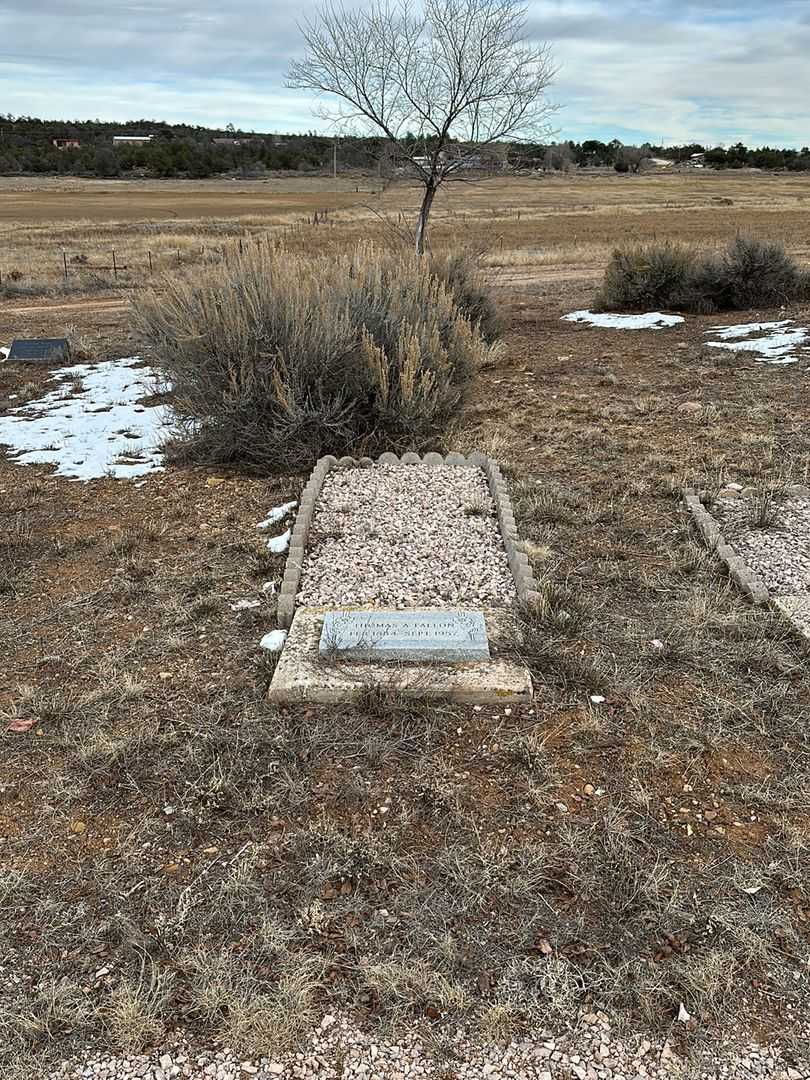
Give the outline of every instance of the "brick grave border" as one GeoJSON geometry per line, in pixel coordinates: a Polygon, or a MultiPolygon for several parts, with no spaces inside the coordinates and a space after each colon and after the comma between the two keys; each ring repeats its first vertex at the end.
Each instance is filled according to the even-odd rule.
{"type": "MultiPolygon", "coordinates": [[[[699,494],[691,486],[682,489],[683,503],[691,515],[707,547],[718,554],[727,567],[730,577],[755,604],[773,606],[786,619],[796,633],[810,642],[810,597],[805,597],[801,594],[772,595],[762,580],[726,540],[717,521],[706,508],[699,494]]],[[[800,485],[794,485],[794,492],[810,498],[810,489],[800,485]]]]}
{"type": "Polygon", "coordinates": [[[425,464],[431,466],[445,465],[479,467],[484,471],[495,507],[500,533],[520,603],[531,603],[539,601],[538,590],[527,555],[521,550],[511,501],[505,480],[497,463],[482,453],[474,452],[466,456],[456,452],[445,455],[430,452],[422,456],[413,452],[398,456],[387,451],[376,459],[326,456],[318,460],[300,497],[298,510],[292,532],[277,608],[277,625],[288,630],[292,623],[315,506],[327,473],[336,468],[368,468],[376,463],[393,465],[425,464]]]}

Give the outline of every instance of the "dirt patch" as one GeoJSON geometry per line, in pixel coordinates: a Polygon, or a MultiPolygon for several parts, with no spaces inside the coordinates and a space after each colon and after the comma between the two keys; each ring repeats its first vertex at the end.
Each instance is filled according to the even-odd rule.
{"type": "MultiPolygon", "coordinates": [[[[512,319],[503,354],[481,377],[468,411],[468,440],[505,463],[521,535],[527,537],[544,599],[526,656],[539,691],[533,706],[458,709],[370,695],[357,707],[275,709],[265,701],[270,670],[256,643],[274,620],[264,581],[280,578],[284,559],[268,554],[255,527],[270,507],[298,496],[302,477],[268,481],[171,468],[140,486],[104,480],[81,485],[51,477],[41,468],[0,464],[0,527],[11,573],[0,589],[3,720],[32,720],[29,729],[2,737],[4,956],[21,982],[7,981],[4,1040],[20,1076],[31,1054],[61,1055],[93,1041],[128,1049],[177,1022],[247,1053],[302,1001],[291,1031],[313,1013],[347,1008],[363,1025],[418,1025],[431,1041],[460,1020],[507,1038],[539,1018],[564,1022],[579,1005],[607,1008],[628,1029],[669,1029],[683,1003],[695,1022],[679,1026],[681,1049],[741,1023],[801,1053],[798,1020],[806,1012],[807,894],[810,687],[806,651],[768,612],[747,605],[701,546],[678,502],[683,485],[760,484],[777,472],[799,480],[810,465],[805,372],[707,355],[702,317],[672,329],[626,334],[560,322],[560,315],[590,305],[591,279],[548,281],[528,276],[520,291],[502,291],[512,319]],[[261,608],[237,613],[229,605],[245,596],[262,598],[261,608]],[[295,972],[307,978],[302,997],[289,996],[295,972]]],[[[0,393],[15,393],[27,375],[0,367],[0,393]]]]}

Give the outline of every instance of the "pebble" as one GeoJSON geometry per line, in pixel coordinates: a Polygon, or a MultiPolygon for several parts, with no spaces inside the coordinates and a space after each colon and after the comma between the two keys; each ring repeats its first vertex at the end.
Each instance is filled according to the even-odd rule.
{"type": "MultiPolygon", "coordinates": [[[[638,1080],[734,1080],[738,1077],[758,1076],[764,1080],[805,1080],[810,1074],[805,1060],[783,1060],[778,1046],[697,1039],[687,1062],[666,1039],[613,1037],[610,1020],[604,1013],[582,1013],[555,1035],[545,1030],[511,1040],[508,1046],[484,1043],[462,1030],[449,1034],[454,1060],[452,1073],[448,1072],[446,1057],[433,1058],[421,1042],[418,1027],[406,1032],[394,1043],[355,1026],[348,1015],[326,1015],[297,1050],[271,1059],[264,1057],[243,1060],[227,1047],[215,1050],[190,1043],[182,1031],[174,1033],[172,1042],[148,1056],[113,1058],[107,1053],[64,1064],[45,1080],[164,1080],[181,1075],[192,1080],[242,1080],[286,1075],[301,1080],[334,1080],[353,1077],[369,1080],[440,1080],[451,1075],[454,1080],[638,1080]]],[[[804,1046],[810,1041],[810,1024],[805,1023],[799,1035],[804,1046]]]]}
{"type": "Polygon", "coordinates": [[[810,593],[810,498],[792,498],[777,502],[776,520],[762,529],[751,524],[752,504],[748,499],[742,499],[735,490],[733,500],[724,497],[714,505],[713,509],[727,541],[774,595],[810,593]]]}
{"type": "Polygon", "coordinates": [[[515,588],[485,476],[480,468],[413,464],[337,470],[327,474],[313,515],[309,550],[305,556],[298,602],[308,606],[354,604],[394,607],[509,604],[515,600],[515,588]]]}

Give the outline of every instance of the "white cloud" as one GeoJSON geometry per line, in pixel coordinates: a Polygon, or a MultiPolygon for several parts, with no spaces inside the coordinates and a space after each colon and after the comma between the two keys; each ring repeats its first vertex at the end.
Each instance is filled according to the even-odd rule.
{"type": "MultiPolygon", "coordinates": [[[[806,102],[810,96],[810,14],[806,0],[780,0],[767,4],[746,0],[645,0],[532,0],[529,10],[531,32],[551,44],[560,69],[551,97],[562,107],[556,120],[563,136],[681,141],[770,143],[800,146],[810,141],[806,128],[806,102]]],[[[3,108],[15,114],[112,119],[148,117],[283,131],[318,128],[311,101],[284,88],[284,71],[302,43],[296,22],[305,9],[287,0],[235,0],[227,6],[216,0],[199,0],[192,8],[162,0],[121,0],[113,6],[96,0],[7,0],[0,11],[0,65],[3,69],[3,108]]]]}

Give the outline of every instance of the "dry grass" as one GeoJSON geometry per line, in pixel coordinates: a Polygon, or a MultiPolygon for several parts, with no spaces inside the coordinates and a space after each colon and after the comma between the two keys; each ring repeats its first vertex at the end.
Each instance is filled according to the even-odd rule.
{"type": "MultiPolygon", "coordinates": [[[[346,1007],[370,1025],[420,1024],[427,1041],[463,1021],[496,1038],[568,1017],[575,1006],[608,1007],[627,1028],[669,1028],[682,1001],[708,1039],[734,1023],[789,1043],[807,1007],[810,738],[807,651],[770,613],[747,606],[694,536],[678,505],[683,483],[712,491],[730,480],[762,488],[807,478],[810,452],[802,373],[739,362],[721,368],[701,349],[706,320],[630,337],[559,322],[561,313],[590,303],[592,280],[583,272],[573,284],[536,286],[547,267],[527,265],[527,288],[502,287],[512,321],[504,348],[480,376],[465,418],[464,449],[483,448],[503,460],[542,599],[525,617],[523,654],[538,680],[534,705],[477,711],[375,695],[352,707],[277,710],[266,703],[267,667],[256,643],[272,622],[272,604],[237,615],[229,605],[281,576],[284,560],[265,551],[254,527],[270,507],[297,496],[303,477],[273,481],[170,468],[141,487],[104,480],[84,487],[0,462],[0,566],[14,566],[14,587],[0,594],[1,719],[31,722],[28,731],[0,736],[2,949],[7,972],[0,1015],[4,1075],[20,1080],[41,1073],[38,1063],[95,1044],[135,1049],[175,1022],[249,1053],[296,1038],[321,1013],[346,1007]],[[696,418],[677,412],[684,399],[705,403],[696,418]]],[[[630,180],[595,178],[465,188],[467,224],[506,231],[505,251],[559,243],[562,258],[581,244],[612,244],[620,233],[686,230],[684,239],[725,239],[739,215],[777,236],[792,232],[801,205],[799,180],[750,176],[630,180]],[[721,191],[735,200],[710,212],[710,199],[721,191]]],[[[32,376],[0,368],[3,400],[32,376]]],[[[364,218],[350,218],[314,236],[352,237],[364,218]]]]}
{"type": "MultiPolygon", "coordinates": [[[[419,195],[417,186],[401,181],[384,188],[373,178],[332,179],[304,177],[256,182],[206,181],[24,181],[0,178],[0,190],[7,189],[0,212],[0,287],[9,298],[53,292],[77,293],[141,287],[158,271],[218,260],[245,244],[283,239],[294,250],[340,251],[361,240],[400,241],[412,225],[419,195]],[[115,278],[111,269],[113,248],[121,270],[115,278]],[[68,278],[64,276],[62,251],[68,259],[68,278]]],[[[696,243],[719,246],[742,230],[783,242],[790,253],[806,260],[810,249],[802,239],[807,195],[800,176],[708,172],[702,173],[624,177],[608,173],[586,173],[560,178],[547,175],[447,184],[437,200],[432,227],[436,249],[457,245],[459,236],[493,268],[537,271],[559,267],[602,269],[616,244],[654,239],[678,241],[686,234],[696,243]]]]}

